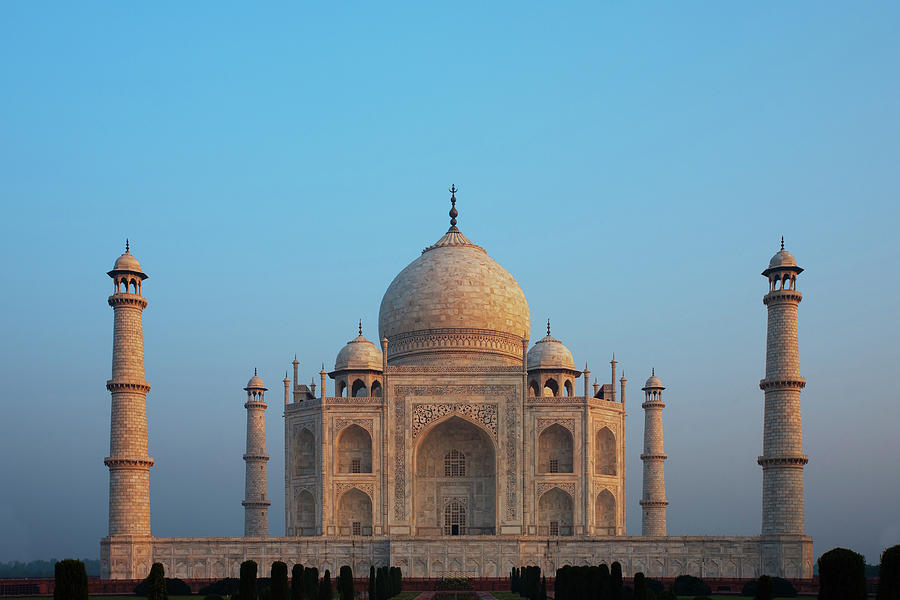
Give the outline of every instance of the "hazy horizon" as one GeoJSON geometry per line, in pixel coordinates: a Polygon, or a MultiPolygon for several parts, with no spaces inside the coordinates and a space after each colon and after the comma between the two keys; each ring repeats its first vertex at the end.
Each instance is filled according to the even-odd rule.
{"type": "Polygon", "coordinates": [[[0,97],[0,187],[6,219],[0,287],[0,373],[8,388],[0,434],[0,477],[9,490],[0,500],[0,561],[98,556],[107,518],[111,334],[109,270],[128,239],[146,274],[144,328],[150,445],[152,530],[155,536],[241,536],[243,529],[245,386],[255,366],[266,383],[270,533],[284,533],[282,378],[296,352],[304,383],[328,368],[361,319],[365,336],[375,340],[380,298],[395,275],[448,229],[449,184],[458,184],[459,228],[517,279],[530,305],[533,344],[551,317],[553,334],[604,383],[613,351],[628,380],[626,433],[627,535],[640,535],[642,386],[653,366],[663,385],[669,535],[758,535],[760,530],[762,417],[767,283],[761,274],[783,237],[800,265],[799,341],[805,454],[806,524],[817,557],[835,545],[853,548],[875,564],[882,549],[900,542],[899,402],[892,384],[898,359],[900,107],[900,5],[820,3],[762,6],[700,3],[627,6],[422,5],[298,7],[220,3],[129,5],[0,4],[3,93],[0,97]]]}

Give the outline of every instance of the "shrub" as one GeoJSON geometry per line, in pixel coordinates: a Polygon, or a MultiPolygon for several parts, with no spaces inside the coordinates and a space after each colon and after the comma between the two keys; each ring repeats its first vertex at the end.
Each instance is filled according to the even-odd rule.
{"type": "Polygon", "coordinates": [[[472,590],[472,584],[465,578],[443,578],[436,583],[436,590],[445,591],[472,590]]]}
{"type": "Polygon", "coordinates": [[[279,560],[272,563],[271,572],[270,595],[271,600],[288,600],[289,592],[287,569],[287,564],[279,560]]]}
{"type": "Polygon", "coordinates": [[[376,600],[376,578],[375,569],[374,565],[370,565],[369,577],[368,584],[368,596],[370,600],[376,600]]]}
{"type": "Polygon", "coordinates": [[[879,570],[879,578],[877,600],[900,600],[900,545],[896,545],[887,549],[882,553],[879,570]]]}
{"type": "Polygon", "coordinates": [[[225,599],[221,596],[216,594],[211,594],[213,595],[208,595],[204,597],[204,600],[223,600],[225,599]]]}
{"type": "Polygon", "coordinates": [[[54,600],[88,600],[88,593],[87,576],[85,566],[82,561],[73,559],[67,559],[55,563],[54,568],[55,579],[54,594],[54,600]]]}
{"type": "Polygon", "coordinates": [[[773,600],[773,594],[771,578],[767,575],[761,575],[757,581],[756,590],[754,596],[754,600],[773,600]]]}
{"type": "MultiPolygon", "coordinates": [[[[785,579],[778,577],[762,576],[768,577],[771,588],[771,597],[775,598],[784,597],[797,597],[797,592],[791,582],[785,579]]],[[[747,582],[742,588],[741,595],[753,598],[755,598],[758,592],[757,591],[760,579],[747,582]]]]}
{"type": "Polygon", "coordinates": [[[711,593],[710,587],[699,578],[688,575],[681,575],[676,578],[674,584],[674,593],[679,596],[705,596],[711,593]]]}
{"type": "Polygon", "coordinates": [[[257,600],[257,562],[250,560],[241,563],[240,567],[239,596],[240,600],[257,600]]]}
{"type": "Polygon", "coordinates": [[[239,580],[236,578],[223,578],[204,587],[199,590],[198,594],[205,596],[234,596],[237,592],[239,588],[239,580]]]}
{"type": "Polygon", "coordinates": [[[848,549],[840,548],[835,548],[822,555],[818,560],[820,589],[818,596],[819,600],[866,600],[865,563],[864,558],[859,554],[848,549]]]}
{"type": "Polygon", "coordinates": [[[665,589],[663,584],[661,581],[651,578],[647,577],[645,581],[648,591],[648,595],[651,599],[654,598],[660,598],[663,596],[665,589]]]}

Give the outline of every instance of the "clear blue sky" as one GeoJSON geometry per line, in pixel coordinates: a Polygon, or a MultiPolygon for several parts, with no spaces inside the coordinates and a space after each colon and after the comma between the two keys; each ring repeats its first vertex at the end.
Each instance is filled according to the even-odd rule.
{"type": "Polygon", "coordinates": [[[256,366],[274,394],[268,414],[270,530],[283,533],[283,434],[278,384],[296,351],[305,380],[333,359],[362,317],[365,333],[374,339],[380,297],[395,274],[447,229],[447,185],[459,184],[460,228],[517,277],[530,303],[535,340],[547,316],[577,360],[605,378],[614,350],[630,381],[627,439],[628,534],[639,534],[641,412],[638,389],[653,365],[667,387],[665,421],[670,534],[757,534],[760,528],[762,395],[765,325],[763,270],[783,234],[801,266],[800,343],[806,453],[807,525],[817,555],[837,545],[854,548],[874,563],[883,547],[900,542],[898,406],[900,121],[900,5],[895,2],[685,3],[330,3],[321,8],[291,3],[5,3],[0,4],[0,193],[3,207],[0,282],[0,376],[5,385],[0,434],[0,560],[99,555],[99,538],[106,534],[109,393],[112,317],[108,271],[128,236],[147,273],[145,327],[152,476],[153,532],[158,535],[239,535],[242,531],[244,385],[256,366]]]}

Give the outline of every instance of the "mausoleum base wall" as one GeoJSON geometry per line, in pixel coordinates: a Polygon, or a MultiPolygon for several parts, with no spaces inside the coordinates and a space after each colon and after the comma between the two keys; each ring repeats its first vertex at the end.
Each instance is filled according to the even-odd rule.
{"type": "Polygon", "coordinates": [[[318,567],[321,574],[328,568],[334,577],[341,565],[351,565],[355,574],[368,573],[370,564],[400,566],[405,576],[417,578],[464,577],[504,577],[514,566],[539,565],[545,573],[552,574],[559,566],[621,562],[624,576],[629,577],[639,571],[650,577],[675,577],[683,574],[711,578],[753,578],[766,574],[792,579],[812,577],[812,539],[804,536],[727,537],[705,536],[636,537],[527,537],[499,535],[495,536],[375,537],[289,537],[267,538],[229,537],[199,538],[159,538],[120,536],[101,539],[101,578],[106,579],[143,579],[154,561],[162,563],[168,577],[214,579],[239,576],[240,563],[246,560],[256,560],[262,576],[267,576],[274,561],[318,567]]]}

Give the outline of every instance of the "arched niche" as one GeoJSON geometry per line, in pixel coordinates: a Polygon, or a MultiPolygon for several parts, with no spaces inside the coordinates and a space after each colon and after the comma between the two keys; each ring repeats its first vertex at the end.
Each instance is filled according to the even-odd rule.
{"type": "Polygon", "coordinates": [[[295,497],[295,519],[294,534],[298,536],[312,536],[316,535],[316,504],[313,496],[308,490],[301,490],[295,497]]]}
{"type": "Polygon", "coordinates": [[[617,474],[617,448],[615,436],[608,427],[603,427],[595,433],[594,456],[595,474],[602,475],[611,475],[613,476],[617,474]]]}
{"type": "Polygon", "coordinates": [[[573,534],[574,516],[574,502],[572,496],[558,487],[554,487],[540,497],[538,505],[538,524],[541,534],[555,536],[569,536],[573,534]]]}
{"type": "Polygon", "coordinates": [[[413,509],[417,534],[443,535],[444,531],[444,510],[449,502],[457,502],[459,508],[465,508],[465,535],[493,535],[496,531],[496,456],[494,442],[485,430],[471,422],[455,415],[434,425],[421,437],[415,450],[415,465],[413,489],[413,509]],[[464,470],[448,468],[447,458],[452,457],[453,465],[465,464],[464,470]]]}
{"type": "Polygon", "coordinates": [[[337,473],[372,473],[372,442],[371,437],[367,430],[353,423],[345,428],[339,433],[336,446],[337,458],[337,473]]]}
{"type": "Polygon", "coordinates": [[[595,504],[595,530],[598,535],[615,535],[616,531],[616,502],[612,493],[605,489],[598,494],[595,504]]]}
{"type": "Polygon", "coordinates": [[[372,502],[367,494],[356,488],[352,488],[340,496],[338,503],[338,527],[341,535],[353,535],[372,536],[372,502]]]}
{"type": "Polygon", "coordinates": [[[572,473],[574,464],[573,457],[574,440],[570,431],[556,422],[540,432],[538,439],[538,473],[572,473]]]}
{"type": "Polygon", "coordinates": [[[308,428],[302,427],[295,433],[294,446],[294,468],[296,476],[313,475],[316,470],[316,449],[315,436],[308,428]]]}

